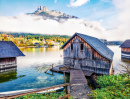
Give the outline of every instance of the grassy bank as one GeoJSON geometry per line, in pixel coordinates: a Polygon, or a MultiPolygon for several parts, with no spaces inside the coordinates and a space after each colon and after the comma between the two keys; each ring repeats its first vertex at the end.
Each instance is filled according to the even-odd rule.
{"type": "Polygon", "coordinates": [[[61,93],[52,93],[38,94],[33,94],[22,96],[14,99],[56,99],[65,95],[65,93],[63,92],[59,92],[61,93]]]}
{"type": "Polygon", "coordinates": [[[121,74],[119,75],[106,75],[100,76],[98,77],[96,82],[97,82],[99,88],[96,88],[98,89],[92,91],[92,93],[91,98],[94,99],[129,99],[130,97],[130,75],[126,74],[121,74]]]}

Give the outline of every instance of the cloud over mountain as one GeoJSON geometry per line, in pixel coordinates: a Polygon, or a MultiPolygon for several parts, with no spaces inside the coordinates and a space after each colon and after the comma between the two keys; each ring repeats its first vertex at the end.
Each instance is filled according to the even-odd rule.
{"type": "MultiPolygon", "coordinates": [[[[101,20],[100,22],[96,21],[88,21],[81,19],[75,18],[75,17],[64,14],[60,13],[62,12],[52,11],[47,13],[46,14],[44,9],[43,13],[39,15],[39,12],[37,15],[36,13],[27,15],[25,14],[21,14],[15,17],[6,17],[0,16],[0,31],[5,32],[18,32],[31,33],[50,34],[69,35],[71,36],[72,35],[76,32],[77,32],[100,38],[103,38],[109,40],[123,40],[130,39],[130,34],[129,30],[130,22],[130,12],[129,14],[130,8],[130,0],[113,0],[112,2],[114,5],[117,11],[117,15],[116,19],[112,19],[112,24],[110,25],[115,28],[107,30],[100,24],[101,20]],[[60,17],[54,16],[55,13],[61,14],[62,14],[62,17],[60,17]],[[52,16],[51,17],[49,16],[48,18],[48,14],[52,16]]],[[[79,4],[81,5],[89,1],[90,0],[83,0],[84,2],[84,3],[78,0],[77,1],[71,0],[71,4],[75,6],[75,4],[77,6],[79,5],[73,3],[80,2],[79,4]]],[[[40,8],[38,9],[41,9],[37,11],[39,11],[43,10],[40,8]]],[[[111,20],[107,20],[110,21],[111,21],[111,20]]]]}
{"type": "Polygon", "coordinates": [[[30,15],[21,14],[21,15],[14,17],[0,17],[0,31],[13,32],[17,32],[34,33],[49,34],[53,34],[68,35],[72,35],[76,32],[78,32],[93,36],[102,37],[103,33],[101,32],[105,30],[104,29],[98,22],[94,21],[87,21],[80,19],[71,19],[65,20],[63,19],[59,21],[54,20],[50,19],[45,19],[44,20],[42,16],[30,15]]]}

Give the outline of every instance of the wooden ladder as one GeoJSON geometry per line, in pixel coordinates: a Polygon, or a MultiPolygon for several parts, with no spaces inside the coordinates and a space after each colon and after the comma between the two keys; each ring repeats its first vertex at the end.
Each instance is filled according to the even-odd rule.
{"type": "Polygon", "coordinates": [[[45,72],[45,73],[52,68],[53,68],[54,63],[53,65],[52,63],[52,66],[49,67],[45,72]]]}

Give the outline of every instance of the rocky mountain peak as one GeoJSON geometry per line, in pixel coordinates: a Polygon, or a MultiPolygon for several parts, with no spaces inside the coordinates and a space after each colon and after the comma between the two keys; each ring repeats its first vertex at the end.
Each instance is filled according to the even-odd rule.
{"type": "Polygon", "coordinates": [[[37,12],[38,11],[40,11],[43,12],[41,11],[48,12],[50,11],[46,8],[48,7],[42,6],[38,6],[37,12]]]}
{"type": "Polygon", "coordinates": [[[54,10],[49,11],[46,6],[38,6],[37,10],[33,13],[29,13],[27,14],[38,15],[43,16],[44,19],[52,19],[57,20],[64,19],[77,18],[78,18],[78,17],[70,15],[67,15],[67,14],[60,11],[54,10]]]}

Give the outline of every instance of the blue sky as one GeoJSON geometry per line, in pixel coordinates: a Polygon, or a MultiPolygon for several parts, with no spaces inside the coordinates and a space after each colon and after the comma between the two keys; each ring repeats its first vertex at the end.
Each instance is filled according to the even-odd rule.
{"type": "Polygon", "coordinates": [[[112,0],[91,0],[80,6],[75,7],[71,6],[71,8],[69,5],[71,0],[40,0],[0,0],[0,16],[16,16],[21,13],[29,13],[34,12],[37,8],[39,6],[45,6],[50,10],[57,10],[61,11],[70,15],[74,15],[80,18],[86,19],[89,20],[105,20],[111,18],[111,16],[117,15],[116,14],[116,10],[112,2],[112,0]]]}
{"type": "Polygon", "coordinates": [[[71,34],[71,35],[75,32],[85,33],[86,34],[94,36],[98,36],[100,34],[96,33],[99,32],[102,37],[104,34],[106,38],[115,40],[116,37],[119,40],[123,39],[130,38],[129,32],[130,20],[130,0],[0,0],[0,31],[16,32],[35,33],[40,33],[45,34],[43,33],[62,34],[67,34],[65,35],[71,34]],[[27,15],[22,15],[26,13],[31,13],[37,10],[38,6],[45,6],[50,10],[54,10],[61,11],[69,15],[73,15],[76,16],[80,18],[80,20],[67,20],[63,23],[59,23],[53,20],[43,20],[42,18],[39,20],[35,21],[35,17],[34,17],[27,15]],[[95,31],[95,33],[92,31],[96,29],[98,30],[102,30],[100,31],[95,31]],[[90,29],[89,26],[94,28],[90,29]],[[101,32],[102,31],[103,35],[102,36],[101,32]],[[121,36],[116,36],[118,35],[123,35],[121,36]],[[13,16],[15,16],[17,17],[12,17],[13,16]],[[7,17],[10,16],[11,16],[11,17],[7,17]]]}

